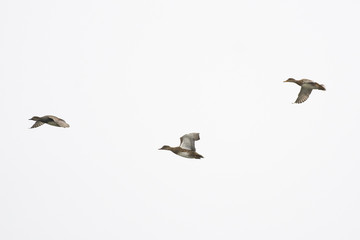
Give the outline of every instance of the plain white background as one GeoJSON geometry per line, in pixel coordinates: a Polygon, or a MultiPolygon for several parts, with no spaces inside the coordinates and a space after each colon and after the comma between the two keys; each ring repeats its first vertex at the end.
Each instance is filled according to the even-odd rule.
{"type": "Polygon", "coordinates": [[[360,36],[359,31],[360,5],[359,1],[249,1],[164,1],[67,0],[57,1],[4,1],[0,2],[0,105],[2,130],[0,136],[0,238],[8,240],[91,239],[284,239],[359,239],[360,212],[359,169],[359,80],[360,36]],[[182,135],[191,132],[200,132],[201,140],[196,143],[197,151],[206,158],[200,160],[185,159],[167,151],[157,151],[163,145],[177,146],[182,135]],[[300,89],[296,84],[282,82],[290,77],[311,79],[325,85],[328,91],[314,91],[305,104],[293,104],[300,89]],[[51,114],[65,119],[70,125],[69,130],[45,125],[36,129],[29,129],[33,123],[29,117],[51,114]]]}

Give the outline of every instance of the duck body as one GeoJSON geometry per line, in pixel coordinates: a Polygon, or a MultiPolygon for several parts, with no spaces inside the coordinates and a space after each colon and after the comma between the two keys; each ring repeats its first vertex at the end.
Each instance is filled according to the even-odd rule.
{"type": "Polygon", "coordinates": [[[176,154],[183,157],[188,158],[192,158],[199,159],[203,158],[203,156],[194,151],[189,150],[181,148],[182,147],[172,147],[165,145],[163,147],[158,150],[167,150],[171,151],[176,154]]]}
{"type": "Polygon", "coordinates": [[[167,145],[165,145],[161,148],[158,150],[168,150],[180,156],[187,158],[201,159],[203,156],[197,153],[195,148],[195,144],[194,142],[200,139],[199,134],[200,133],[191,133],[185,135],[180,138],[180,146],[178,147],[171,147],[167,145]]]}
{"type": "Polygon", "coordinates": [[[34,124],[31,128],[36,128],[44,124],[48,124],[52,126],[59,127],[67,128],[70,127],[69,124],[66,123],[65,120],[62,119],[51,115],[46,115],[42,117],[35,116],[28,120],[32,120],[36,122],[34,124]]]}
{"type": "Polygon", "coordinates": [[[283,82],[293,82],[302,87],[295,102],[296,103],[302,103],[306,101],[309,97],[313,89],[321,90],[326,91],[324,85],[318,83],[311,80],[307,79],[296,80],[292,78],[290,78],[287,80],[283,82]]]}

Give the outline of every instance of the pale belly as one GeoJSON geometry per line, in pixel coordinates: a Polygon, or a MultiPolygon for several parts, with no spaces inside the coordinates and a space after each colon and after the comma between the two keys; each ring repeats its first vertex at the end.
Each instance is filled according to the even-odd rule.
{"type": "Polygon", "coordinates": [[[190,154],[189,152],[179,152],[178,155],[179,155],[186,158],[193,158],[190,154]]]}

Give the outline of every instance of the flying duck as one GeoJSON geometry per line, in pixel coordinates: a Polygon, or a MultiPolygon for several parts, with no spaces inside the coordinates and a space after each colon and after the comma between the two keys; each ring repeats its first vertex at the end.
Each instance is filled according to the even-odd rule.
{"type": "Polygon", "coordinates": [[[180,156],[187,158],[193,158],[198,159],[203,158],[203,156],[197,153],[195,147],[195,141],[200,140],[199,133],[190,133],[183,135],[180,139],[180,146],[178,147],[171,147],[167,145],[165,145],[158,150],[168,150],[180,156]]]}
{"type": "Polygon", "coordinates": [[[68,125],[63,119],[50,115],[46,115],[42,117],[39,117],[35,116],[28,120],[31,120],[36,121],[31,128],[36,128],[44,124],[45,123],[53,126],[67,128],[69,127],[69,123],[68,125]]]}
{"type": "Polygon", "coordinates": [[[306,101],[309,97],[313,89],[321,90],[325,91],[326,90],[324,86],[324,85],[318,83],[310,80],[308,79],[295,80],[294,78],[290,78],[287,80],[283,82],[293,82],[301,86],[301,89],[295,102],[296,103],[302,103],[306,101]]]}

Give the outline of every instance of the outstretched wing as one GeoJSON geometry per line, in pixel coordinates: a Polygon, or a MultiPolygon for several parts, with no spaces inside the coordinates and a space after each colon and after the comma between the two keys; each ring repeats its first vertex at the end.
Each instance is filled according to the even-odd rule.
{"type": "Polygon", "coordinates": [[[306,101],[309,97],[312,91],[312,89],[311,88],[301,87],[301,89],[298,95],[298,97],[295,102],[296,103],[302,103],[306,101]]]}
{"type": "Polygon", "coordinates": [[[187,150],[196,151],[195,145],[195,141],[200,140],[199,133],[190,133],[185,135],[180,138],[180,148],[187,149],[187,150]]]}
{"type": "Polygon", "coordinates": [[[44,124],[44,123],[40,121],[36,121],[31,128],[36,128],[44,124]]]}

